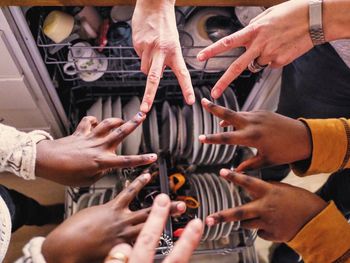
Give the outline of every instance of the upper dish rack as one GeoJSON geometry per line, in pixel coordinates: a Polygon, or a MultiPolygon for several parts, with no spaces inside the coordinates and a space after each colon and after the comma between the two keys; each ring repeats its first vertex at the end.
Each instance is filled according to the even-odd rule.
{"type": "MultiPolygon", "coordinates": [[[[101,77],[94,81],[85,81],[78,77],[82,74],[91,72],[92,71],[76,68],[76,74],[70,76],[65,72],[64,67],[68,62],[73,62],[76,66],[76,62],[83,57],[76,55],[77,47],[74,46],[74,42],[61,43],[57,44],[50,40],[43,32],[43,25],[45,18],[45,14],[41,13],[39,17],[38,31],[36,37],[36,42],[42,53],[44,61],[47,65],[54,65],[52,77],[58,77],[69,85],[74,86],[88,86],[92,85],[105,86],[115,85],[122,86],[143,86],[146,80],[147,76],[140,71],[140,60],[132,46],[110,46],[100,47],[91,42],[89,47],[101,55],[90,57],[98,59],[109,65],[106,69],[93,71],[101,73],[101,77]],[[71,55],[68,61],[68,54],[72,54],[71,55]]],[[[225,59],[234,59],[233,55],[221,55],[210,59],[195,68],[187,65],[193,83],[210,82],[216,81],[223,70],[217,63],[211,63],[212,60],[225,59]]],[[[186,43],[193,43],[192,36],[179,27],[180,40],[186,38],[185,45],[182,46],[183,54],[185,61],[189,60],[193,61],[197,59],[195,55],[206,46],[197,46],[186,43]]],[[[160,85],[174,85],[174,80],[177,84],[177,78],[169,68],[165,68],[160,85]]],[[[249,71],[245,71],[239,77],[248,78],[252,75],[249,71]]]]}

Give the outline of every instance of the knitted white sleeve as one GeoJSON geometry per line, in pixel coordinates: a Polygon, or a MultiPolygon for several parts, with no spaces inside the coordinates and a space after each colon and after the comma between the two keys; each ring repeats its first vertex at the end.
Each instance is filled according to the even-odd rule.
{"type": "Polygon", "coordinates": [[[14,174],[26,180],[35,179],[35,171],[36,149],[36,144],[42,140],[47,139],[52,140],[52,137],[46,132],[38,130],[28,133],[21,132],[12,127],[7,126],[0,124],[0,172],[6,171],[14,174]]]}
{"type": "Polygon", "coordinates": [[[22,248],[23,256],[14,262],[17,263],[46,263],[46,262],[41,252],[42,245],[46,238],[42,237],[36,237],[32,239],[22,248]]]}
{"type": "Polygon", "coordinates": [[[9,244],[11,236],[11,232],[12,226],[10,213],[8,208],[5,202],[0,195],[0,262],[3,262],[5,256],[8,249],[9,244]]]}

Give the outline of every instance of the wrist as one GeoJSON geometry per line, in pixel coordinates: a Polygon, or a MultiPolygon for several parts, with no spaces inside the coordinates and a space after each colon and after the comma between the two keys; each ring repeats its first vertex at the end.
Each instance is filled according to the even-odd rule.
{"type": "Polygon", "coordinates": [[[342,0],[324,0],[323,5],[323,26],[325,38],[327,42],[339,39],[350,38],[350,18],[349,14],[350,10],[350,2],[342,0]]]}
{"type": "Polygon", "coordinates": [[[136,5],[142,5],[142,7],[156,9],[166,7],[174,7],[175,5],[176,0],[137,0],[136,5]]]}
{"type": "Polygon", "coordinates": [[[48,163],[49,159],[49,154],[48,150],[49,150],[51,146],[50,145],[52,141],[48,140],[43,140],[39,142],[38,142],[36,146],[36,153],[35,170],[35,174],[37,177],[41,177],[45,178],[49,173],[48,163]]]}

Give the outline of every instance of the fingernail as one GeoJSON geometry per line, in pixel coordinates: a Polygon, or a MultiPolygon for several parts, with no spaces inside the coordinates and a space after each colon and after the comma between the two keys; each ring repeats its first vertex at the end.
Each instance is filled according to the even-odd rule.
{"type": "Polygon", "coordinates": [[[219,92],[218,91],[213,89],[211,93],[212,97],[215,99],[217,99],[219,96],[219,92]]]}
{"type": "Polygon", "coordinates": [[[144,179],[148,181],[151,179],[151,175],[148,173],[147,173],[143,175],[144,179]]]}
{"type": "Polygon", "coordinates": [[[183,202],[181,202],[176,205],[178,206],[176,206],[178,211],[182,213],[186,211],[187,208],[185,203],[183,202]]]}
{"type": "Polygon", "coordinates": [[[141,104],[140,110],[141,108],[141,111],[146,113],[150,110],[149,109],[148,103],[144,102],[141,104]]]}
{"type": "Polygon", "coordinates": [[[200,53],[197,55],[197,59],[200,61],[202,61],[206,59],[205,54],[204,53],[200,53]]]}
{"type": "Polygon", "coordinates": [[[228,176],[229,172],[229,170],[225,169],[221,169],[220,171],[220,175],[224,177],[228,176]]]}
{"type": "Polygon", "coordinates": [[[202,102],[202,105],[207,105],[211,102],[208,100],[209,99],[203,98],[201,102],[202,102]]]}
{"type": "Polygon", "coordinates": [[[136,116],[137,119],[140,120],[146,115],[142,112],[138,112],[136,116]]]}
{"type": "Polygon", "coordinates": [[[191,226],[195,233],[196,232],[201,232],[203,228],[203,224],[201,220],[197,218],[198,219],[193,219],[191,222],[191,226]]]}
{"type": "Polygon", "coordinates": [[[200,135],[199,137],[199,141],[204,141],[206,138],[206,136],[204,135],[200,135]]]}
{"type": "Polygon", "coordinates": [[[207,217],[206,219],[206,223],[208,226],[212,226],[215,225],[215,221],[214,218],[210,217],[207,217]]]}
{"type": "Polygon", "coordinates": [[[191,105],[195,103],[195,96],[191,94],[192,95],[189,95],[187,99],[189,105],[190,104],[191,105]]]}
{"type": "Polygon", "coordinates": [[[156,160],[157,158],[157,154],[147,154],[147,157],[153,160],[156,160]]]}
{"type": "Polygon", "coordinates": [[[163,207],[167,206],[170,201],[168,196],[164,194],[159,194],[156,198],[155,200],[155,204],[161,207],[163,207]]]}

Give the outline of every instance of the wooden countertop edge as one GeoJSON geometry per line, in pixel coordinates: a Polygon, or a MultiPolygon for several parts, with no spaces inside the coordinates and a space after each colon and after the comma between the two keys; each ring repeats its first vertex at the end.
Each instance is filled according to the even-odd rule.
{"type": "MultiPolygon", "coordinates": [[[[96,1],[88,0],[0,0],[0,6],[57,6],[74,6],[91,5],[102,6],[125,5],[134,5],[137,0],[94,0],[96,1]]],[[[285,0],[177,0],[175,5],[182,6],[271,6],[282,2],[285,0]]]]}

